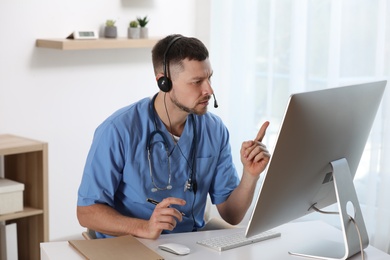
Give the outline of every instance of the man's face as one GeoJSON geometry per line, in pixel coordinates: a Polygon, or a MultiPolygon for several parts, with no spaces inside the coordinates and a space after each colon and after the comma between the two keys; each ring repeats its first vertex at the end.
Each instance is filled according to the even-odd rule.
{"type": "Polygon", "coordinates": [[[213,92],[211,85],[211,81],[212,71],[209,59],[202,61],[184,59],[182,63],[183,67],[175,66],[171,66],[171,78],[173,86],[170,95],[171,101],[179,108],[189,113],[193,113],[198,115],[202,115],[206,113],[209,99],[213,92]]]}

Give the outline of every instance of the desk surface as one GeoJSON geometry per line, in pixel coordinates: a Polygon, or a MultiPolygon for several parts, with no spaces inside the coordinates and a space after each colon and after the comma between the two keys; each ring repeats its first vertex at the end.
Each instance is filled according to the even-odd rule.
{"type": "MultiPolygon", "coordinates": [[[[172,259],[179,259],[183,260],[194,259],[210,260],[225,259],[260,259],[275,260],[290,259],[300,259],[287,253],[293,251],[296,246],[311,244],[316,240],[342,241],[341,232],[337,229],[321,221],[313,221],[309,222],[295,222],[286,224],[275,229],[282,233],[281,237],[268,240],[222,252],[218,252],[203,246],[196,244],[196,241],[210,237],[221,235],[238,231],[235,229],[229,229],[188,233],[163,235],[156,240],[138,239],[143,243],[155,251],[167,260],[172,259]],[[158,249],[158,245],[170,242],[175,242],[183,244],[187,246],[191,249],[191,254],[184,256],[177,256],[167,252],[158,249]]],[[[61,242],[53,242],[41,243],[41,259],[57,259],[55,260],[83,259],[83,257],[69,245],[67,241],[61,242]]],[[[367,260],[380,259],[386,259],[390,260],[390,255],[387,254],[369,245],[364,251],[367,260]]],[[[349,259],[361,259],[360,253],[349,259]]]]}

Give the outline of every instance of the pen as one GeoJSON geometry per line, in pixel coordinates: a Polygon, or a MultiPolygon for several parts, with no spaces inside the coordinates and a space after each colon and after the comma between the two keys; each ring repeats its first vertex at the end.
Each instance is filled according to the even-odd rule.
{"type": "MultiPolygon", "coordinates": [[[[147,198],[147,202],[151,203],[155,205],[159,204],[160,202],[157,201],[153,199],[149,198],[147,198]]],[[[185,216],[185,213],[181,212],[179,212],[183,215],[181,216],[185,216]]]]}

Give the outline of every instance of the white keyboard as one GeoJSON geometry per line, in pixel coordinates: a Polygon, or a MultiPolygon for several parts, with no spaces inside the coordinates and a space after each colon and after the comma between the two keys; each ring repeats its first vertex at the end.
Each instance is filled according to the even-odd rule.
{"type": "Polygon", "coordinates": [[[281,233],[272,230],[266,231],[260,234],[250,237],[246,238],[244,229],[243,231],[226,235],[215,237],[205,239],[197,242],[199,244],[213,249],[219,251],[223,251],[231,249],[250,244],[266,240],[273,238],[280,237],[281,233]]]}

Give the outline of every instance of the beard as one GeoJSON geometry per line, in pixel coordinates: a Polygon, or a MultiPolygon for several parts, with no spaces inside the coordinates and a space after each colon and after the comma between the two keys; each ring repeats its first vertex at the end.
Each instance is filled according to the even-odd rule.
{"type": "MultiPolygon", "coordinates": [[[[186,106],[179,102],[174,93],[171,94],[173,95],[170,95],[171,102],[178,108],[181,110],[190,114],[201,115],[205,114],[207,111],[207,107],[206,107],[203,109],[196,109],[196,107],[192,108],[190,108],[186,106]]],[[[209,100],[210,98],[210,97],[206,99],[209,100]]]]}

